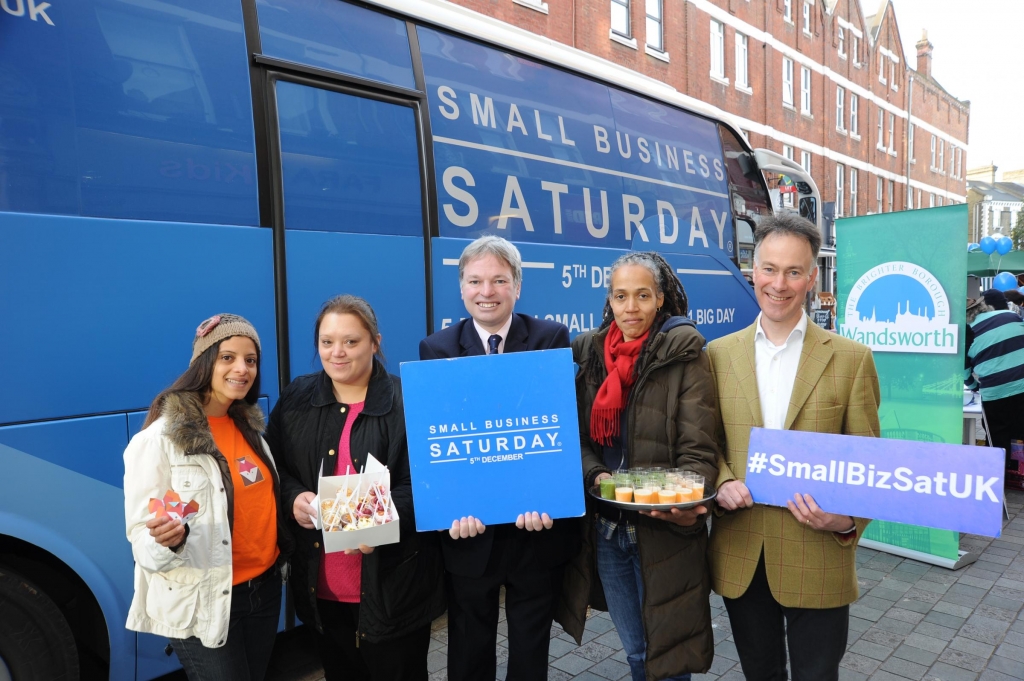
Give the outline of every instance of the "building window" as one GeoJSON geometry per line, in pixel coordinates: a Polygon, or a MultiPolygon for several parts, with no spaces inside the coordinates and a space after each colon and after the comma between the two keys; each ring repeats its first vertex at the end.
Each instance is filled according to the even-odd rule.
{"type": "Polygon", "coordinates": [[[957,147],[956,160],[956,176],[958,179],[962,179],[962,163],[963,149],[957,147]]]}
{"type": "Polygon", "coordinates": [[[921,197],[922,193],[920,189],[918,189],[916,195],[916,208],[919,209],[921,208],[921,197]]]}
{"type": "Polygon", "coordinates": [[[941,173],[945,174],[944,161],[944,156],[945,140],[938,140],[939,152],[939,156],[938,163],[936,169],[941,173]]]}
{"type": "Polygon", "coordinates": [[[630,5],[630,0],[611,0],[611,28],[612,32],[627,38],[631,38],[630,5]]]}
{"type": "Polygon", "coordinates": [[[889,124],[888,147],[888,153],[895,155],[894,140],[895,115],[891,113],[889,115],[889,124]]]}
{"type": "Polygon", "coordinates": [[[646,44],[653,49],[660,52],[664,52],[662,17],[662,0],[646,0],[646,44]]]}
{"type": "Polygon", "coordinates": [[[852,38],[852,51],[853,62],[855,67],[860,67],[861,63],[859,58],[860,48],[859,38],[854,34],[852,38]]]}
{"type": "Polygon", "coordinates": [[[810,175],[812,166],[811,155],[808,151],[801,151],[801,165],[807,174],[810,175]]]}
{"type": "Polygon", "coordinates": [[[735,83],[737,87],[744,88],[749,88],[748,71],[748,40],[747,36],[737,32],[735,35],[735,83]]]}
{"type": "Polygon", "coordinates": [[[890,76],[890,86],[893,91],[898,91],[898,87],[895,68],[896,68],[896,61],[890,58],[889,66],[890,76]]]}
{"type": "Polygon", "coordinates": [[[954,177],[956,177],[955,157],[956,153],[955,147],[951,143],[950,148],[950,167],[949,174],[954,177]]]}
{"type": "Polygon", "coordinates": [[[783,145],[783,156],[790,160],[794,160],[794,150],[792,146],[788,145],[783,145]]]}
{"type": "Polygon", "coordinates": [[[846,48],[845,41],[845,31],[843,27],[838,27],[838,54],[840,58],[845,59],[847,58],[846,48]]]}
{"type": "Polygon", "coordinates": [[[930,169],[934,170],[936,166],[936,139],[935,134],[931,135],[930,152],[931,156],[930,159],[930,169]]]}
{"type": "Polygon", "coordinates": [[[845,89],[837,86],[836,93],[836,126],[839,131],[845,132],[845,89]]]}
{"type": "Polygon", "coordinates": [[[888,193],[887,200],[888,212],[893,212],[894,208],[894,180],[888,180],[888,193]]]}
{"type": "Polygon", "coordinates": [[[936,200],[937,202],[937,206],[941,207],[942,206],[944,205],[944,201],[943,196],[939,195],[936,200]]]}
{"type": "Polygon", "coordinates": [[[812,36],[811,25],[811,3],[806,0],[804,0],[802,7],[803,21],[803,32],[808,36],[812,36]]]}
{"type": "Polygon", "coordinates": [[[783,12],[785,21],[793,24],[792,15],[792,0],[783,0],[783,12]]]}
{"type": "Polygon", "coordinates": [[[912,164],[915,162],[914,144],[915,126],[911,123],[908,122],[908,155],[912,164]]]}
{"type": "Polygon", "coordinates": [[[843,209],[844,205],[844,187],[845,167],[841,164],[837,164],[836,169],[836,198],[835,217],[842,217],[844,213],[843,209]]]}
{"type": "Polygon", "coordinates": [[[811,71],[806,67],[801,67],[801,112],[806,115],[811,115],[811,71]]]}
{"type": "Polygon", "coordinates": [[[782,71],[783,83],[783,103],[790,106],[794,106],[794,65],[792,59],[783,56],[783,67],[782,71]]]}
{"type": "Polygon", "coordinates": [[[883,179],[879,175],[876,179],[876,213],[883,213],[883,179]]]}
{"type": "Polygon", "coordinates": [[[929,206],[930,208],[935,207],[936,203],[935,202],[935,194],[930,192],[929,197],[929,206]]]}
{"type": "Polygon", "coordinates": [[[879,67],[879,72],[878,77],[879,81],[883,84],[887,84],[885,73],[885,58],[880,54],[878,55],[879,67]]]}
{"type": "Polygon", "coordinates": [[[859,100],[857,95],[851,92],[850,97],[850,118],[849,131],[852,136],[859,139],[858,110],[859,100]]]}
{"type": "Polygon", "coordinates": [[[857,215],[857,203],[858,181],[858,171],[854,168],[850,169],[849,187],[850,199],[849,216],[853,217],[857,215]]]}
{"type": "Polygon", "coordinates": [[[884,112],[880,107],[878,110],[877,133],[877,140],[876,145],[878,149],[883,150],[885,149],[884,144],[884,112]]]}
{"type": "Polygon", "coordinates": [[[710,30],[711,38],[710,42],[711,52],[711,70],[710,75],[714,78],[725,80],[724,49],[724,24],[714,20],[710,20],[710,30]]]}

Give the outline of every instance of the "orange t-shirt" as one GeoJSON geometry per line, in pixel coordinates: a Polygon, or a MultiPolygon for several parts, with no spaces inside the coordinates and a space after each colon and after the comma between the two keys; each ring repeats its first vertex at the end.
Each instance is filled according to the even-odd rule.
{"type": "Polygon", "coordinates": [[[216,446],[226,459],[230,467],[234,492],[234,520],[232,538],[233,585],[239,584],[262,574],[274,565],[279,554],[276,522],[277,502],[273,486],[273,480],[267,465],[257,458],[230,416],[218,417],[207,417],[216,446]]]}

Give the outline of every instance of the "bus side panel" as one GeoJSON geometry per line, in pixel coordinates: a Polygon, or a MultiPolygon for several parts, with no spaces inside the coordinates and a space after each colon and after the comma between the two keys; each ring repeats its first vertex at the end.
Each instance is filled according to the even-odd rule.
{"type": "MultiPolygon", "coordinates": [[[[571,336],[597,328],[601,324],[612,262],[627,250],[519,243],[518,247],[523,257],[523,277],[522,294],[516,305],[517,312],[560,322],[568,326],[571,336]]],[[[687,255],[664,253],[664,257],[677,272],[689,299],[691,318],[708,341],[747,327],[757,313],[757,305],[750,287],[729,262],[723,262],[706,255],[687,255]]],[[[444,328],[466,317],[467,313],[458,294],[458,259],[469,240],[436,237],[433,241],[433,288],[435,293],[434,322],[436,329],[444,328]]]]}
{"type": "Polygon", "coordinates": [[[321,305],[335,295],[347,293],[366,298],[376,313],[389,370],[397,375],[400,362],[418,359],[418,344],[426,332],[426,314],[423,304],[424,263],[422,238],[297,230],[287,230],[286,238],[291,377],[319,371],[321,367],[314,344],[313,327],[321,305]]]}
{"type": "Polygon", "coordinates": [[[0,320],[0,355],[8,360],[0,364],[0,385],[4,385],[4,398],[0,402],[0,423],[140,409],[187,368],[195,327],[208,316],[226,311],[244,316],[254,324],[262,340],[262,393],[277,401],[273,272],[271,230],[261,228],[148,222],[0,213],[0,320]]]}
{"type": "Polygon", "coordinates": [[[173,3],[76,0],[69,2],[7,2],[4,7],[29,9],[19,15],[0,13],[0,61],[5,74],[0,103],[0,210],[47,214],[83,215],[225,224],[258,224],[254,129],[241,5],[237,0],[179,0],[173,3]]]}
{"type": "Polygon", "coordinates": [[[0,458],[4,463],[4,475],[0,476],[0,525],[5,533],[41,548],[65,563],[86,583],[102,609],[110,642],[111,680],[135,679],[135,634],[124,629],[128,609],[133,593],[133,560],[130,545],[125,536],[122,455],[128,441],[126,415],[115,415],[57,421],[0,428],[0,458]],[[115,477],[114,467],[121,469],[115,477]]]}

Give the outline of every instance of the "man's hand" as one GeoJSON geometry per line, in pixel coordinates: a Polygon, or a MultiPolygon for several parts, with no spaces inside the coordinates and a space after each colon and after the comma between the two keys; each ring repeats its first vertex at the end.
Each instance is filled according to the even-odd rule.
{"type": "Polygon", "coordinates": [[[306,529],[316,529],[313,520],[317,515],[317,511],[311,504],[317,495],[310,491],[298,494],[293,503],[293,517],[300,526],[306,529]]]}
{"type": "Polygon", "coordinates": [[[452,539],[469,538],[485,533],[486,527],[479,519],[469,516],[454,520],[450,529],[449,533],[452,539]]]}
{"type": "Polygon", "coordinates": [[[529,531],[537,531],[547,529],[551,529],[553,525],[553,521],[547,513],[539,514],[536,512],[528,512],[518,516],[515,523],[517,528],[529,531]]]}
{"type": "Polygon", "coordinates": [[[364,555],[373,553],[374,549],[375,548],[360,544],[357,549],[345,549],[344,552],[345,555],[354,555],[360,553],[364,555]]]}
{"type": "Polygon", "coordinates": [[[609,479],[613,477],[610,473],[601,473],[594,479],[594,484],[597,485],[604,479],[609,479]]]}
{"type": "Polygon", "coordinates": [[[161,517],[155,517],[146,521],[146,526],[149,530],[151,535],[159,545],[168,548],[175,547],[182,543],[185,537],[185,527],[180,520],[170,518],[169,516],[163,516],[161,517]]]}
{"type": "Polygon", "coordinates": [[[694,525],[698,520],[698,516],[705,514],[708,510],[703,505],[684,510],[673,507],[669,512],[653,510],[649,511],[641,510],[639,513],[655,518],[676,524],[685,527],[694,525]]]}
{"type": "Polygon", "coordinates": [[[718,489],[716,501],[721,507],[729,511],[752,507],[754,503],[748,488],[743,481],[733,479],[722,484],[718,489]]]}
{"type": "Polygon", "coordinates": [[[851,516],[828,513],[819,508],[810,495],[802,495],[797,493],[792,501],[787,500],[787,506],[797,521],[808,526],[813,529],[822,531],[843,532],[855,526],[855,521],[851,516]]]}

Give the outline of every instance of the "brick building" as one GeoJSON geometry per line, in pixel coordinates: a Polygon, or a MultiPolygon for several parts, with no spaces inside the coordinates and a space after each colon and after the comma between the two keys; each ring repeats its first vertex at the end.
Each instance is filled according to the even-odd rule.
{"type": "Polygon", "coordinates": [[[932,45],[924,35],[916,46],[917,70],[910,68],[902,44],[893,0],[882,0],[874,15],[864,16],[860,0],[452,0],[456,4],[605,59],[665,83],[732,116],[744,128],[752,145],[778,151],[809,167],[825,202],[835,201],[837,216],[848,216],[965,202],[969,103],[949,95],[931,74],[932,45]]]}

